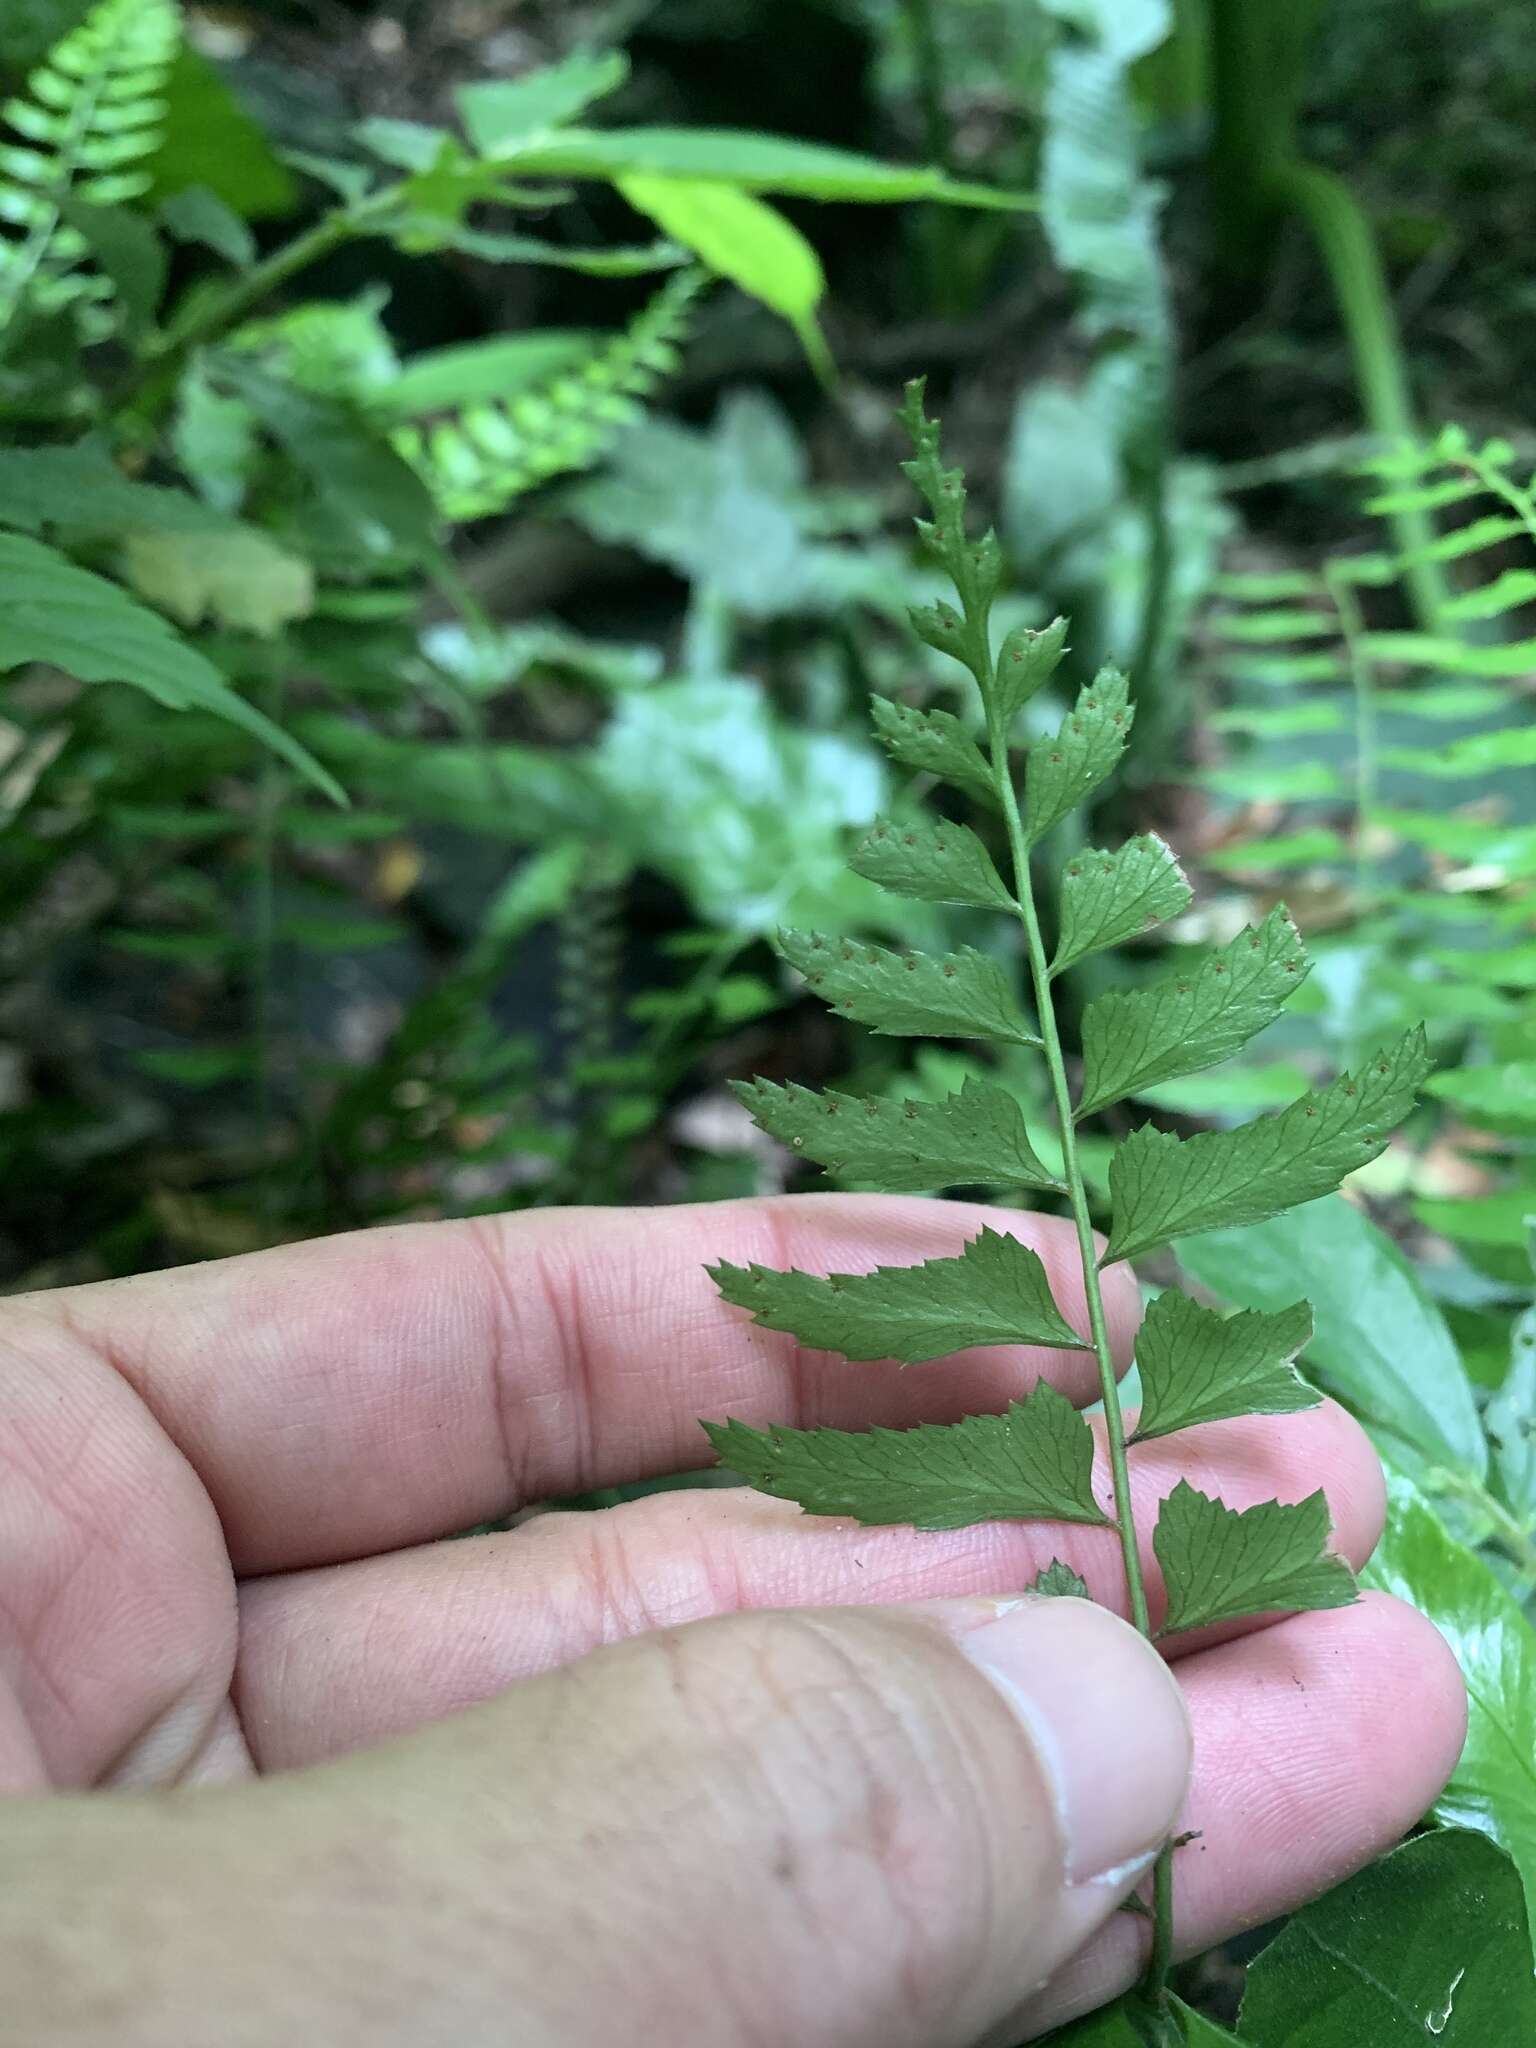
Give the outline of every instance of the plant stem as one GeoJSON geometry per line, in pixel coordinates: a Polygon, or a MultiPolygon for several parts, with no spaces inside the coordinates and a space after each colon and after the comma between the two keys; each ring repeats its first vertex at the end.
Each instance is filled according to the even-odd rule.
{"type": "MultiPolygon", "coordinates": [[[[1020,916],[1024,928],[1041,1038],[1049,1071],[1063,1157],[1063,1171],[1078,1242],[1092,1342],[1098,1365],[1113,1485],[1114,1513],[1121,1544],[1131,1616],[1136,1628],[1150,1640],[1152,1631],[1130,1492],[1126,1442],[1117,1377],[1109,1343],[1091,1215],[1077,1152],[1073,1107],[1054,1009],[1049,968],[1033,891],[1028,847],[1009,763],[1007,724],[999,712],[995,687],[983,691],[987,706],[991,765],[1006,824],[1020,916]]],[[[1164,2004],[1171,1951],[1171,1851],[1166,1847],[1159,1856],[1154,1883],[1154,1939],[1143,1993],[1156,2008],[1164,2004]]]]}

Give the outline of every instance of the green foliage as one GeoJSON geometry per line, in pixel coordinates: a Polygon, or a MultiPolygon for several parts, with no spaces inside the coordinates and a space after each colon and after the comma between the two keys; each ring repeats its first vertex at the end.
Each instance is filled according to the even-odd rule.
{"type": "Polygon", "coordinates": [[[761,1129],[798,1154],[851,1182],[876,1184],[884,1191],[921,1191],[952,1185],[1060,1189],[1061,1184],[1035,1155],[1017,1100],[1004,1090],[968,1074],[960,1090],[935,1103],[909,1099],[901,1103],[810,1090],[792,1083],[784,1088],[764,1080],[736,1084],[735,1091],[761,1129]]]}
{"type": "Polygon", "coordinates": [[[18,140],[0,144],[0,220],[22,231],[18,243],[0,239],[0,349],[24,307],[43,317],[69,311],[89,339],[101,339],[115,327],[135,267],[156,260],[141,234],[124,246],[122,208],[150,187],[147,165],[159,146],[164,105],[161,96],[180,41],[180,18],[174,0],[99,0],[79,26],[61,39],[28,79],[26,92],[0,107],[0,119],[18,140]],[[127,272],[118,272],[119,250],[127,272]]]}
{"type": "Polygon", "coordinates": [[[1085,1342],[1057,1310],[1040,1257],[1013,1237],[983,1230],[957,1258],[932,1260],[917,1268],[880,1268],[867,1275],[832,1275],[824,1279],[800,1272],[777,1273],[757,1265],[742,1270],[725,1263],[710,1270],[725,1299],[751,1311],[758,1325],[792,1333],[804,1344],[860,1360],[896,1358],[907,1365],[977,1345],[1026,1344],[1082,1349],[1085,1342]]]}
{"type": "Polygon", "coordinates": [[[1091,1492],[1092,1442],[1073,1406],[1045,1381],[1025,1401],[1012,1403],[1004,1414],[969,1417],[961,1423],[853,1434],[836,1430],[752,1429],[738,1422],[703,1425],[722,1461],[761,1491],[797,1502],[809,1512],[850,1516],[865,1524],[905,1523],[921,1529],[953,1529],[995,1519],[1040,1517],[1100,1527],[1109,1521],[1091,1492]]]}
{"type": "Polygon", "coordinates": [[[1149,1304],[1136,1344],[1143,1398],[1132,1441],[1141,1442],[1202,1423],[1250,1413],[1287,1414],[1315,1406],[1321,1397],[1299,1377],[1292,1362],[1312,1337],[1312,1311],[1306,1302],[1273,1312],[1246,1311],[1226,1319],[1171,1288],[1149,1304]]]}
{"type": "MultiPolygon", "coordinates": [[[[431,388],[433,418],[396,425],[391,436],[393,445],[424,479],[442,516],[459,522],[502,513],[514,500],[556,476],[589,467],[608,450],[676,366],[690,308],[703,282],[698,272],[685,271],[662,287],[622,333],[562,367],[557,374],[510,397],[456,404],[452,387],[439,378],[431,388]]],[[[389,400],[391,412],[399,414],[399,393],[389,400]]]]}
{"type": "Polygon", "coordinates": [[[1529,1934],[1517,1884],[1506,1860],[1476,1835],[1450,1828],[1413,1839],[1294,1918],[1252,1969],[1243,2005],[1240,2036],[1266,2048],[1323,2048],[1324,2043],[1369,2042],[1372,2048],[1407,2048],[1429,2037],[1462,2048],[1525,2037],[1536,2024],[1536,1985],[1529,1967],[1529,1934]]]}
{"type": "Polygon", "coordinates": [[[1160,1635],[1204,1627],[1271,1610],[1324,1609],[1350,1604],[1357,1596],[1349,1566],[1326,1550],[1330,1529],[1329,1506],[1320,1490],[1293,1507],[1270,1501],[1236,1512],[1181,1480],[1160,1509],[1153,1542],[1167,1591],[1167,1612],[1160,1635]]]}
{"type": "MultiPolygon", "coordinates": [[[[1062,1318],[1040,1259],[1012,1238],[984,1230],[957,1256],[861,1275],[714,1268],[724,1298],[809,1347],[912,1364],[986,1343],[1090,1347],[1099,1368],[1118,1530],[1135,1622],[1152,1634],[1130,1494],[1128,1454],[1097,1268],[1166,1242],[1186,1229],[1251,1221],[1311,1200],[1378,1155],[1429,1068],[1422,1032],[1269,1120],[1185,1139],[1145,1124],[1115,1146],[1107,1169],[1113,1217],[1104,1261],[1095,1260],[1088,1189],[1077,1142],[1051,969],[1037,911],[1031,853],[1115,768],[1131,723],[1125,679],[1108,671],[1082,690],[1064,725],[1029,745],[1021,808],[1009,750],[1014,717],[1063,656],[1064,626],[994,652],[991,618],[1002,567],[995,537],[968,538],[963,477],[945,465],[917,383],[902,411],[916,454],[904,467],[928,505],[918,535],[952,580],[958,598],[913,613],[919,636],[970,671],[987,717],[989,775],[1007,832],[1012,894],[977,835],[948,824],[880,824],[854,857],[859,871],[900,891],[1017,913],[1027,955],[1039,1037],[1023,1027],[998,959],[974,951],[940,960],[804,934],[783,934],[783,954],[834,1009],[887,1033],[940,1032],[1040,1047],[1048,1070],[1093,1339],[1086,1346],[1062,1318]]],[[[1092,1432],[1070,1403],[1044,1385],[1005,1415],[865,1434],[705,1424],[720,1456],[757,1486],[814,1512],[945,1527],[1010,1514],[1107,1521],[1091,1494],[1092,1432]]],[[[1320,1492],[1294,1507],[1273,1500],[1236,1513],[1181,1481],[1162,1506],[1152,1539],[1168,1591],[1166,1633],[1287,1609],[1337,1607],[1356,1597],[1350,1569],[1329,1551],[1328,1505],[1320,1492]]],[[[1096,1101],[1111,1102],[1145,1078],[1189,1071],[1238,1046],[1272,1018],[1303,972],[1298,940],[1282,910],[1259,932],[1250,930],[1169,996],[1102,998],[1096,1021],[1096,1101]]],[[[1306,1304],[1227,1322],[1169,1290],[1155,1303],[1145,1346],[1149,1435],[1164,1436],[1221,1416],[1298,1410],[1316,1399],[1291,1365],[1311,1329],[1306,1304]]],[[[905,1108],[758,1084],[739,1092],[762,1126],[820,1164],[849,1167],[877,1187],[909,1187],[977,1157],[976,1095],[905,1108]]],[[[1190,892],[1166,847],[1147,840],[1069,865],[1062,951],[1069,961],[1184,909],[1190,892]]],[[[922,734],[923,763],[941,776],[949,759],[974,783],[970,753],[922,734]]],[[[1164,1964],[1155,1966],[1147,1992],[1165,2027],[1173,2023],[1164,1964]]]]}

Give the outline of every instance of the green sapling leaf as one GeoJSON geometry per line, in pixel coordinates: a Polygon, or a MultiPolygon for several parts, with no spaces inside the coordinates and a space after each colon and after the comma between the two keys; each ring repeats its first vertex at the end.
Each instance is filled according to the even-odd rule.
{"type": "Polygon", "coordinates": [[[1049,1566],[1042,1568],[1031,1582],[1029,1590],[1043,1597],[1072,1597],[1085,1599],[1089,1597],[1087,1584],[1079,1574],[1059,1558],[1053,1558],[1049,1566]]]}
{"type": "Polygon", "coordinates": [[[1088,849],[1069,860],[1063,872],[1060,900],[1058,945],[1050,967],[1053,976],[1093,952],[1118,944],[1184,911],[1193,895],[1173,852],[1157,834],[1149,834],[1130,840],[1113,854],[1088,849]]]}
{"type": "Polygon", "coordinates": [[[981,839],[966,826],[930,817],[916,816],[906,821],[878,818],[848,861],[855,873],[901,896],[1009,911],[1017,908],[981,839]]]}
{"type": "Polygon", "coordinates": [[[1068,621],[1060,616],[1043,630],[1017,626],[1006,635],[996,660],[994,689],[1004,725],[1052,679],[1063,657],[1068,621]]]}
{"type": "Polygon", "coordinates": [[[1257,929],[1247,927],[1234,941],[1206,956],[1198,966],[1176,972],[1143,989],[1106,993],[1087,1004],[1082,1025],[1084,1071],[1076,1114],[1080,1118],[1160,1082],[1198,1072],[1232,1055],[1275,1018],[1312,966],[1285,907],[1277,906],[1257,929]]]}
{"type": "Polygon", "coordinates": [[[1260,1221],[1336,1189],[1343,1179],[1382,1153],[1392,1128],[1407,1114],[1431,1063],[1422,1026],[1407,1034],[1395,1048],[1374,1055],[1355,1076],[1344,1074],[1327,1088],[1305,1096],[1276,1115],[1227,1131],[1202,1133],[1186,1140],[1144,1125],[1121,1144],[1110,1162],[1112,1229],[1102,1265],[1133,1256],[1182,1235],[1260,1221]]]}
{"type": "Polygon", "coordinates": [[[1015,1098],[1000,1088],[967,1075],[960,1091],[940,1102],[892,1101],[815,1091],[793,1084],[782,1087],[761,1079],[733,1086],[759,1126],[793,1151],[851,1181],[866,1183],[883,1192],[918,1192],[949,1186],[1037,1187],[1060,1191],[1061,1184],[1037,1157],[1028,1140],[1023,1115],[1015,1098]]]}
{"type": "Polygon", "coordinates": [[[995,809],[998,801],[992,773],[981,750],[959,719],[944,711],[920,711],[878,695],[870,700],[876,735],[895,759],[907,768],[936,775],[975,800],[995,809]]]}
{"type": "Polygon", "coordinates": [[[1020,1013],[1000,963],[968,946],[953,954],[898,953],[870,944],[784,929],[778,936],[782,956],[805,976],[808,985],[841,1014],[870,1026],[877,1035],[981,1038],[1031,1046],[1041,1043],[1020,1013]]]}
{"type": "Polygon", "coordinates": [[[1167,1589],[1167,1612],[1158,1637],[1259,1614],[1332,1608],[1350,1604],[1359,1596],[1349,1565],[1328,1550],[1331,1527],[1327,1500],[1320,1489],[1295,1507],[1269,1502],[1236,1512],[1181,1480],[1162,1505],[1152,1542],[1167,1589]]]}
{"type": "Polygon", "coordinates": [[[1055,734],[1041,736],[1031,745],[1026,764],[1024,818],[1027,841],[1033,847],[1112,773],[1123,754],[1133,719],[1125,676],[1107,666],[1080,692],[1073,710],[1055,734]]]}
{"type": "Polygon", "coordinates": [[[1175,1289],[1166,1290],[1150,1303],[1137,1338],[1136,1353],[1143,1393],[1142,1407],[1132,1441],[1138,1443],[1202,1423],[1255,1413],[1286,1414],[1317,1406],[1323,1397],[1301,1379],[1292,1362],[1312,1335],[1312,1311],[1305,1301],[1272,1313],[1250,1310],[1226,1317],[1199,1305],[1175,1289]]]}
{"type": "Polygon", "coordinates": [[[703,1425],[722,1461],[762,1492],[796,1502],[809,1513],[850,1516],[868,1525],[908,1524],[922,1530],[950,1530],[989,1520],[1043,1518],[1102,1527],[1109,1520],[1092,1493],[1093,1435],[1082,1415],[1048,1382],[1040,1382],[1025,1401],[1013,1403],[1004,1414],[975,1416],[951,1425],[923,1425],[904,1431],[876,1428],[866,1433],[774,1427],[762,1432],[736,1421],[703,1425]]]}
{"type": "Polygon", "coordinates": [[[709,1269],[724,1299],[752,1312],[757,1325],[791,1333],[808,1348],[840,1352],[854,1361],[895,1360],[910,1365],[979,1346],[1021,1344],[1073,1349],[1089,1348],[1057,1309],[1040,1257],[1016,1238],[984,1229],[957,1257],[936,1259],[912,1267],[878,1268],[869,1274],[817,1276],[797,1271],[779,1272],[756,1265],[742,1268],[723,1262],[709,1269]]]}

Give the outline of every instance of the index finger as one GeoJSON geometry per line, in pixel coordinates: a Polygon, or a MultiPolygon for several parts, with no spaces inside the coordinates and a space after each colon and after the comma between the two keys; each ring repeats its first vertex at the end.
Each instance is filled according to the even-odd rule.
{"type": "MultiPolygon", "coordinates": [[[[1080,1332],[1088,1329],[1076,1238],[1063,1221],[915,1197],[812,1195],[641,1210],[567,1210],[382,1229],[34,1298],[125,1376],[199,1474],[220,1516],[238,1572],[267,1572],[373,1554],[504,1515],[525,1502],[687,1469],[709,1461],[699,1415],[811,1426],[905,1426],[1000,1408],[1045,1375],[1079,1403],[1098,1396],[1092,1353],[990,1346],[917,1368],[850,1364],[758,1327],[716,1295],[705,1261],[856,1272],[954,1254],[985,1224],[1014,1233],[1038,1249],[1062,1312],[1080,1332]]],[[[1104,1274],[1106,1308],[1120,1365],[1128,1362],[1140,1301],[1127,1268],[1104,1274]]]]}

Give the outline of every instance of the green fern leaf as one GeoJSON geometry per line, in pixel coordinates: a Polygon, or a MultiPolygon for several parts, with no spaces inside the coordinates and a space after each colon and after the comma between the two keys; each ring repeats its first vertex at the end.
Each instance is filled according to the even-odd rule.
{"type": "Polygon", "coordinates": [[[923,1425],[904,1431],[877,1428],[865,1433],[773,1427],[763,1432],[736,1421],[703,1425],[722,1462],[762,1492],[795,1502],[809,1513],[850,1516],[867,1525],[906,1524],[922,1530],[949,1530],[997,1519],[1048,1519],[1100,1527],[1109,1521],[1092,1493],[1093,1436],[1083,1417],[1048,1382],[1040,1382],[1028,1398],[999,1415],[972,1416],[954,1425],[923,1425]]]}
{"type": "Polygon", "coordinates": [[[1359,1594],[1349,1566],[1327,1549],[1331,1531],[1327,1501],[1321,1489],[1294,1507],[1271,1501],[1239,1513],[1181,1481],[1163,1503],[1152,1541],[1167,1587],[1167,1612],[1160,1636],[1261,1614],[1334,1608],[1353,1603],[1359,1594]]]}
{"type": "Polygon", "coordinates": [[[863,1361],[894,1359],[910,1365],[981,1345],[1036,1345],[1072,1349],[1088,1348],[1057,1309],[1040,1257],[1016,1238],[985,1229],[956,1257],[858,1275],[836,1274],[824,1278],[797,1271],[778,1272],[756,1265],[744,1269],[724,1263],[709,1269],[725,1300],[751,1311],[758,1325],[793,1334],[803,1345],[863,1361]]]}
{"type": "Polygon", "coordinates": [[[904,766],[939,777],[977,801],[995,809],[999,799],[986,759],[959,719],[943,711],[920,711],[886,698],[872,696],[870,703],[876,735],[894,758],[904,766]]]}
{"type": "Polygon", "coordinates": [[[1125,749],[1133,718],[1125,676],[1107,667],[1081,691],[1072,712],[1054,735],[1041,736],[1030,748],[1026,769],[1024,817],[1029,844],[1034,846],[1113,772],[1125,749]]]}
{"type": "Polygon", "coordinates": [[[44,315],[71,313],[86,340],[101,340],[117,325],[112,278],[94,265],[91,236],[80,227],[149,190],[148,162],[160,146],[165,108],[162,94],[181,41],[180,12],[173,0],[102,0],[56,45],[28,80],[27,92],[0,107],[0,122],[23,141],[0,144],[0,221],[20,231],[17,240],[0,239],[0,337],[25,307],[44,315]]]}
{"type": "Polygon", "coordinates": [[[960,1091],[938,1102],[880,1100],[774,1084],[761,1079],[734,1084],[734,1091],[760,1127],[795,1152],[846,1179],[887,1192],[918,1192],[948,1186],[1032,1187],[1059,1190],[1061,1184],[1038,1158],[1030,1144],[1019,1104],[1004,1090],[968,1075],[960,1091]]]}
{"type": "Polygon", "coordinates": [[[1117,944],[1183,912],[1193,895],[1172,850],[1154,833],[1131,840],[1113,854],[1088,849],[1069,860],[1064,871],[1061,890],[1058,945],[1051,966],[1053,976],[1091,953],[1117,944]]]}
{"type": "Polygon", "coordinates": [[[904,821],[880,817],[848,860],[853,872],[899,895],[920,900],[954,903],[1011,912],[1016,906],[982,841],[964,825],[919,815],[904,821]]]}
{"type": "Polygon", "coordinates": [[[1150,1304],[1137,1338],[1136,1357],[1144,1395],[1133,1441],[1161,1437],[1198,1424],[1254,1413],[1287,1414],[1316,1406],[1322,1397],[1299,1377],[1292,1361],[1312,1336],[1312,1311],[1305,1301],[1272,1313],[1248,1309],[1228,1318],[1202,1307],[1174,1289],[1167,1289],[1150,1304]]]}
{"type": "Polygon", "coordinates": [[[1036,1046],[1040,1041],[1021,1015],[999,962],[969,947],[941,957],[913,951],[899,954],[874,945],[815,934],[781,930],[778,943],[785,960],[803,974],[808,985],[843,1016],[868,1024],[877,1035],[982,1038],[1036,1046]]]}
{"type": "Polygon", "coordinates": [[[1160,1082],[1200,1071],[1234,1054],[1275,1018],[1310,970],[1310,962],[1286,910],[1278,905],[1258,928],[1246,928],[1230,944],[1208,955],[1198,967],[1171,975],[1143,989],[1108,993],[1093,1000],[1085,1009],[1082,1028],[1084,1072],[1077,1114],[1080,1118],[1160,1082]]]}
{"type": "Polygon", "coordinates": [[[562,368],[548,381],[500,401],[485,398],[435,421],[401,423],[392,432],[393,447],[421,474],[444,517],[460,521],[492,516],[552,477],[590,467],[642,413],[644,403],[676,365],[690,310],[705,281],[703,272],[685,269],[666,282],[624,331],[562,368]]]}
{"type": "Polygon", "coordinates": [[[1209,1132],[1185,1139],[1144,1126],[1119,1145],[1109,1169],[1113,1222],[1103,1264],[1134,1256],[1179,1236],[1257,1222],[1335,1190],[1343,1179],[1383,1152],[1391,1129],[1406,1116],[1432,1064],[1422,1026],[1406,1035],[1393,1050],[1376,1054],[1353,1076],[1345,1074],[1324,1090],[1305,1096],[1280,1113],[1228,1131],[1209,1132]]]}

